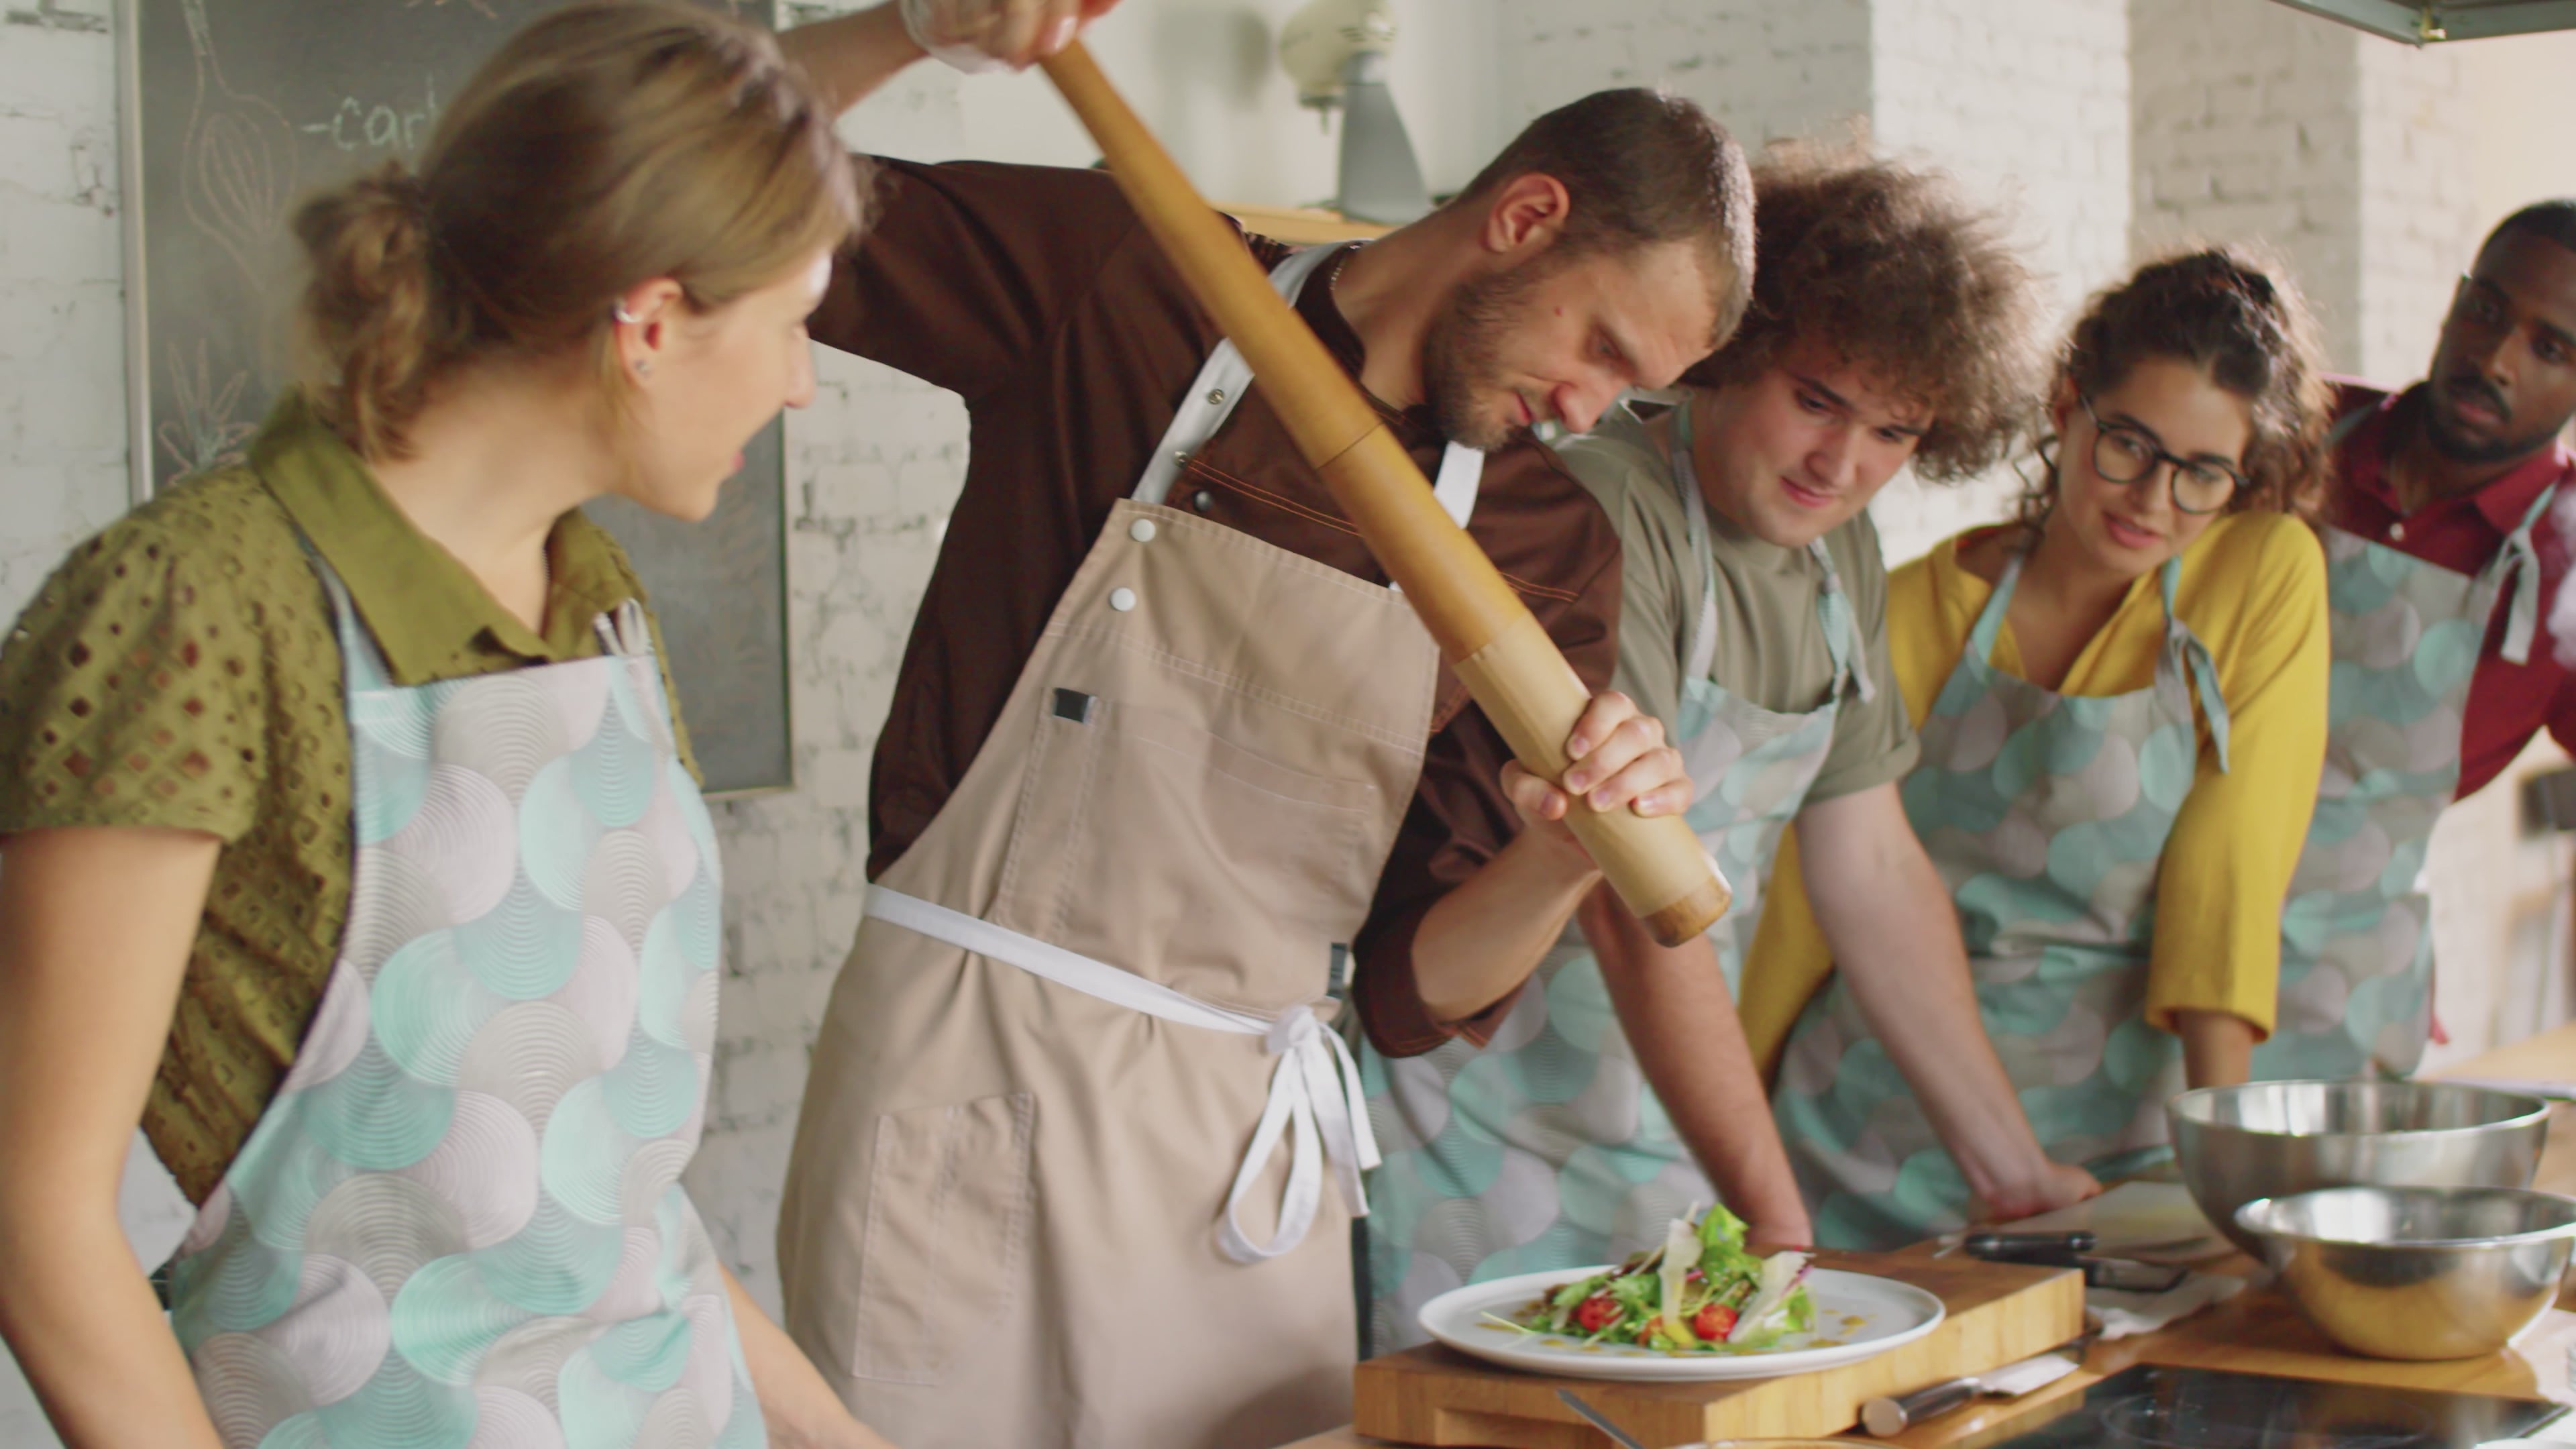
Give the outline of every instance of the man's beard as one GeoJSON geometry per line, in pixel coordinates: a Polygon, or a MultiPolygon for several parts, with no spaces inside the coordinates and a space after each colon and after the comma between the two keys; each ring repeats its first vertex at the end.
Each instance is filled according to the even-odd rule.
{"type": "Polygon", "coordinates": [[[1524,298],[1544,276],[1547,263],[1542,257],[1512,269],[1459,282],[1426,332],[1423,345],[1423,370],[1426,399],[1437,427],[1448,440],[1489,453],[1525,439],[1530,430],[1515,420],[1497,420],[1478,410],[1478,402],[1502,393],[1500,357],[1504,342],[1525,315],[1524,298]]]}
{"type": "MultiPolygon", "coordinates": [[[[2427,398],[2422,410],[2426,438],[2437,453],[2450,463],[2474,467],[2503,463],[2540,451],[2565,426],[2566,420],[2530,435],[2480,441],[2449,431],[2443,411],[2434,399],[2427,398]]],[[[2485,390],[2486,401],[2502,415],[2505,406],[2490,388],[2485,390]]]]}

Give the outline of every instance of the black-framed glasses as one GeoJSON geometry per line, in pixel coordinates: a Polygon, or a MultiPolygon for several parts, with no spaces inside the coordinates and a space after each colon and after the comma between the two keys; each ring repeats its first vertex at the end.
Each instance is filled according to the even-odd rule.
{"type": "Polygon", "coordinates": [[[2170,494],[2177,511],[2200,515],[2221,511],[2249,481],[2235,466],[2211,457],[2185,458],[2166,451],[2152,434],[2133,425],[2103,422],[2090,397],[2079,394],[2079,401],[2096,432],[2092,453],[2095,470],[2105,481],[2125,485],[2149,478],[2160,464],[2171,464],[2170,494]]]}

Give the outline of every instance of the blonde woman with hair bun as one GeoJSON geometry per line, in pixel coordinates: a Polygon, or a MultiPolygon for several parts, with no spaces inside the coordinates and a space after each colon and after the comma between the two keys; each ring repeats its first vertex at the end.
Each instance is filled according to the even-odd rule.
{"type": "Polygon", "coordinates": [[[629,561],[578,506],[610,495],[683,520],[706,517],[748,438],[815,388],[804,323],[863,214],[864,179],[802,77],[762,33],[675,3],[599,0],[555,10],[509,39],[449,107],[416,172],[396,164],[305,201],[293,221],[308,258],[309,376],[280,399],[239,466],[180,483],[73,551],[0,647],[0,1274],[0,1329],[70,1446],[880,1445],[731,1279],[679,1180],[704,1125],[721,937],[719,860],[653,624],[629,561]],[[168,1325],[115,1213],[124,1149],[138,1121],[199,1212],[167,1271],[168,1325]]]}

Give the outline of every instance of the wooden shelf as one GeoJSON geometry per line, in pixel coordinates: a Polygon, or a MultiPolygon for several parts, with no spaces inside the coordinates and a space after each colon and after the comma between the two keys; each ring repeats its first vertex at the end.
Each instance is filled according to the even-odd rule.
{"type": "Polygon", "coordinates": [[[1319,208],[1254,206],[1218,203],[1218,208],[1239,221],[1248,231],[1287,243],[1312,244],[1369,239],[1383,235],[1394,228],[1379,224],[1346,219],[1335,211],[1319,208]]]}

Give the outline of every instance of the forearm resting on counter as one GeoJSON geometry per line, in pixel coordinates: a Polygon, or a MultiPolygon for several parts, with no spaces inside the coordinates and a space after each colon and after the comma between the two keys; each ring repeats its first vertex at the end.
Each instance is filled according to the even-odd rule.
{"type": "Polygon", "coordinates": [[[2256,1027],[2243,1018],[2227,1011],[2187,1009],[2174,1012],[2174,1031],[2183,1044],[2187,1082],[2191,1088],[2240,1085],[2250,1079],[2251,1057],[2256,1041],[2256,1027]]]}

